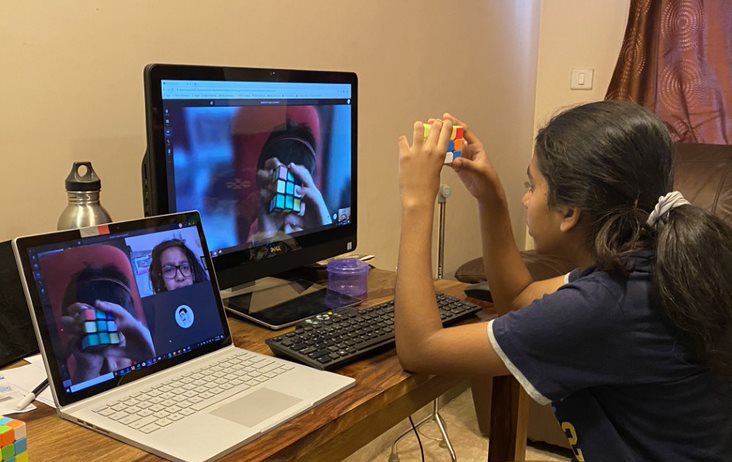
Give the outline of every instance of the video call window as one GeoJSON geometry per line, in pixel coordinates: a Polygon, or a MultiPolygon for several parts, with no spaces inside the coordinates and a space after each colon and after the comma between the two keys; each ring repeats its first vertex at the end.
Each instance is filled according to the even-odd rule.
{"type": "Polygon", "coordinates": [[[175,210],[200,210],[210,248],[214,250],[235,248],[243,249],[286,240],[291,237],[350,222],[351,174],[351,107],[347,104],[212,106],[186,106],[184,102],[166,103],[166,148],[172,156],[175,182],[175,210]],[[285,182],[277,182],[282,173],[281,168],[285,169],[285,182]]]}
{"type": "Polygon", "coordinates": [[[223,333],[208,269],[204,265],[203,250],[195,226],[117,239],[110,239],[87,245],[68,245],[38,254],[37,279],[45,302],[46,318],[63,383],[72,388],[119,371],[219,335],[223,333]]]}

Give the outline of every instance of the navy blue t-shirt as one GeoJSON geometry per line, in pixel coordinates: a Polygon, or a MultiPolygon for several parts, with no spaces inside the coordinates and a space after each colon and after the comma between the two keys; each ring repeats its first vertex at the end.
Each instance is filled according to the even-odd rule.
{"type": "Polygon", "coordinates": [[[542,404],[552,403],[555,414],[569,440],[577,460],[589,462],[606,461],[732,461],[732,392],[722,387],[679,340],[679,332],[651,301],[653,252],[640,252],[629,261],[632,267],[628,278],[619,278],[593,268],[572,272],[567,283],[557,291],[520,310],[512,312],[491,321],[488,331],[493,346],[508,368],[532,398],[542,404]]]}

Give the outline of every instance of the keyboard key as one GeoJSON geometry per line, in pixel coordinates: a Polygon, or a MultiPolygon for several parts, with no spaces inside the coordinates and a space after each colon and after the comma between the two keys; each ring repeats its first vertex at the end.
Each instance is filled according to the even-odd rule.
{"type": "Polygon", "coordinates": [[[151,423],[141,428],[139,428],[139,432],[140,431],[147,434],[151,433],[161,428],[160,426],[155,423],[151,423]]]}
{"type": "Polygon", "coordinates": [[[168,408],[167,411],[171,413],[176,413],[180,411],[182,409],[178,406],[174,405],[168,408]]]}
{"type": "Polygon", "coordinates": [[[102,410],[97,412],[100,414],[100,415],[108,417],[112,415],[117,412],[114,409],[107,407],[102,410]]]}
{"type": "Polygon", "coordinates": [[[120,420],[129,415],[127,414],[129,413],[122,411],[118,411],[108,417],[114,420],[120,420]]]}
{"type": "Polygon", "coordinates": [[[126,425],[128,425],[140,419],[141,417],[137,415],[128,415],[128,416],[120,420],[119,419],[119,423],[126,425]]]}
{"type": "Polygon", "coordinates": [[[163,418],[158,420],[154,423],[162,427],[166,426],[172,423],[173,421],[167,418],[163,418]]]}
{"type": "Polygon", "coordinates": [[[151,416],[149,417],[144,417],[130,424],[129,427],[135,429],[139,429],[157,420],[155,417],[151,416]]]}

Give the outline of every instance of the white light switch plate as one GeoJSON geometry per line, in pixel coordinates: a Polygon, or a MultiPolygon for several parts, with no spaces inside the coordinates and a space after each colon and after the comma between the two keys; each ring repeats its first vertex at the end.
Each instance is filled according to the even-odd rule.
{"type": "Polygon", "coordinates": [[[570,89],[585,90],[591,90],[593,85],[594,69],[590,68],[576,68],[572,70],[571,76],[570,89]]]}

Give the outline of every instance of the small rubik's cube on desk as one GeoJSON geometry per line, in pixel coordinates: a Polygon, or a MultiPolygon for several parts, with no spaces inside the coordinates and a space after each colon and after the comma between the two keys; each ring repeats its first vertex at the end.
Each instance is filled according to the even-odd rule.
{"type": "Polygon", "coordinates": [[[111,313],[106,313],[98,309],[91,308],[83,310],[84,322],[84,336],[82,337],[81,344],[83,350],[114,345],[118,345],[120,342],[118,327],[111,313]]]}
{"type": "MultiPolygon", "coordinates": [[[[444,163],[449,165],[456,158],[461,157],[464,143],[463,133],[464,135],[464,128],[459,125],[453,125],[452,131],[447,151],[447,154],[444,163]]],[[[431,129],[431,124],[424,123],[424,138],[427,139],[431,129]]]]}
{"type": "Polygon", "coordinates": [[[288,170],[286,166],[280,165],[273,173],[273,181],[275,188],[275,193],[269,205],[268,212],[290,213],[290,212],[299,213],[302,209],[302,194],[298,191],[298,187],[302,185],[288,170]]]}
{"type": "Polygon", "coordinates": [[[24,422],[17,420],[0,416],[0,459],[4,462],[28,462],[27,440],[26,427],[24,422]]]}

